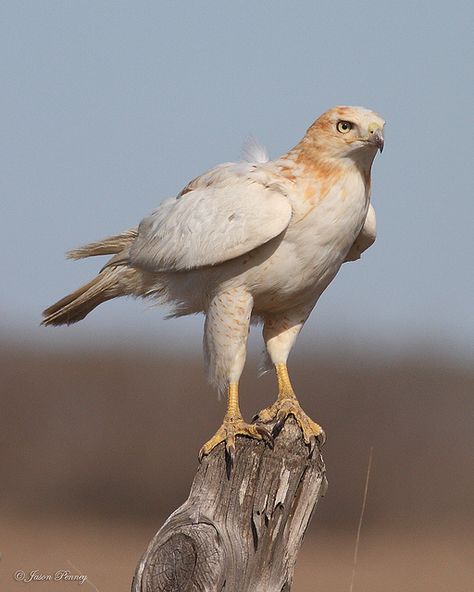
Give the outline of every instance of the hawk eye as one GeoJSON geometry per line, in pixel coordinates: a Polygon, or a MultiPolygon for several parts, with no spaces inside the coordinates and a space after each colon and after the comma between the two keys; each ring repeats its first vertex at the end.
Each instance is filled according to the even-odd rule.
{"type": "Polygon", "coordinates": [[[352,123],[351,123],[347,121],[339,121],[337,124],[337,131],[344,134],[348,133],[352,128],[353,127],[352,123]]]}

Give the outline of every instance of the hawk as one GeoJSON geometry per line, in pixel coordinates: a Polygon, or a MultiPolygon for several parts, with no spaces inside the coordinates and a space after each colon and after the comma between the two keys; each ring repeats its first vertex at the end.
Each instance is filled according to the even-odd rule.
{"type": "Polygon", "coordinates": [[[338,106],[324,113],[310,127],[296,147],[274,160],[270,160],[259,146],[249,147],[245,161],[219,165],[189,182],[176,197],[167,199],[135,228],[69,252],[67,257],[75,259],[99,255],[113,255],[94,279],[44,311],[43,325],[72,324],[82,319],[98,305],[113,298],[129,295],[150,298],[172,307],[171,316],[205,313],[204,349],[209,378],[218,390],[227,393],[227,408],[222,425],[217,432],[201,449],[201,457],[223,441],[232,461],[234,456],[236,435],[271,441],[291,414],[300,425],[305,442],[313,449],[317,438],[324,441],[324,431],[302,410],[291,384],[287,369],[287,358],[299,333],[318,300],[345,261],[355,261],[375,241],[375,213],[370,203],[372,163],[378,150],[382,151],[384,120],[373,111],[360,107],[338,106]],[[262,322],[266,352],[266,366],[275,368],[279,392],[274,403],[257,415],[254,423],[246,423],[239,408],[238,384],[245,363],[247,339],[251,321],[262,322]],[[272,434],[264,425],[274,422],[272,434]]]}

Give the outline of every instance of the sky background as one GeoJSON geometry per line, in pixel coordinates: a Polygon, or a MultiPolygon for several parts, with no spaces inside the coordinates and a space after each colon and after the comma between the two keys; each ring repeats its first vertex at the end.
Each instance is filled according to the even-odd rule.
{"type": "Polygon", "coordinates": [[[274,158],[292,147],[318,115],[335,104],[363,105],[378,111],[386,120],[386,148],[373,165],[373,201],[378,217],[378,242],[355,264],[346,264],[319,302],[297,346],[297,350],[324,344],[344,348],[400,353],[419,345],[457,357],[470,357],[474,338],[473,207],[472,40],[473,2],[314,2],[161,2],[49,1],[2,1],[0,11],[1,114],[0,161],[2,283],[0,290],[0,332],[33,343],[56,344],[149,343],[157,348],[176,347],[200,351],[202,318],[164,322],[165,309],[151,310],[149,303],[120,299],[99,308],[78,326],[53,330],[38,327],[42,309],[90,278],[102,263],[96,260],[74,263],[63,259],[65,250],[133,226],[168,196],[174,195],[191,179],[217,163],[239,159],[241,144],[250,132],[262,141],[274,158]]]}

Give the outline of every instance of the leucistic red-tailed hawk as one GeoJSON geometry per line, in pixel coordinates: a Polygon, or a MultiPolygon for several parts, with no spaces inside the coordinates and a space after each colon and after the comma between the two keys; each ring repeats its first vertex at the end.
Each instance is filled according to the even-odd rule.
{"type": "Polygon", "coordinates": [[[303,412],[291,385],[286,366],[289,353],[301,329],[319,298],[345,261],[354,261],[375,241],[375,214],[370,202],[371,166],[377,151],[382,151],[384,119],[366,108],[341,106],[331,109],[319,117],[293,149],[275,160],[269,160],[262,149],[251,149],[246,161],[220,165],[188,183],[178,196],[166,200],[134,229],[71,251],[68,256],[75,259],[97,255],[114,255],[94,279],[44,311],[43,325],[72,324],[82,319],[96,306],[110,299],[127,295],[149,297],[172,307],[172,316],[205,313],[204,348],[210,381],[220,390],[227,392],[228,404],[222,427],[202,448],[201,455],[206,454],[223,441],[232,459],[235,449],[235,436],[240,435],[271,441],[271,435],[264,425],[276,421],[272,435],[279,432],[288,414],[295,416],[308,446],[313,447],[316,438],[324,439],[324,431],[303,412]],[[268,364],[276,369],[279,395],[273,404],[259,413],[255,423],[249,424],[243,418],[239,409],[238,384],[244,366],[249,326],[252,318],[262,322],[268,364]]]}

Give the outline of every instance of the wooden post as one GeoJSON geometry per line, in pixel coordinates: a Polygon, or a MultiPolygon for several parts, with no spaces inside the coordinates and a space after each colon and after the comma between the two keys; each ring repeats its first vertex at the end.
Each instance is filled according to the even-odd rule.
{"type": "Polygon", "coordinates": [[[324,464],[318,445],[310,458],[299,427],[291,416],[276,439],[273,451],[262,442],[242,437],[237,438],[235,464],[231,472],[226,464],[223,445],[219,445],[204,459],[197,472],[187,501],[171,515],[150,543],[137,568],[132,584],[132,592],[290,592],[296,557],[314,508],[327,487],[324,464]]]}

